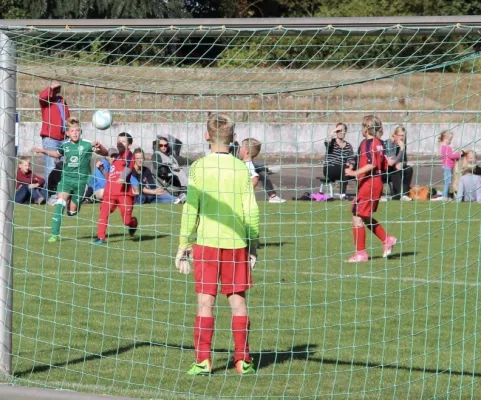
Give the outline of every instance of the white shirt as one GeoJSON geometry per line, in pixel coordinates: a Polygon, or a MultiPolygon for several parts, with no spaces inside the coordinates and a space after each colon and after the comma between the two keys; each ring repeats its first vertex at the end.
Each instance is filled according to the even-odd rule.
{"type": "Polygon", "coordinates": [[[245,164],[247,167],[251,175],[251,179],[252,178],[260,176],[256,173],[255,168],[255,167],[252,161],[246,161],[245,164]]]}

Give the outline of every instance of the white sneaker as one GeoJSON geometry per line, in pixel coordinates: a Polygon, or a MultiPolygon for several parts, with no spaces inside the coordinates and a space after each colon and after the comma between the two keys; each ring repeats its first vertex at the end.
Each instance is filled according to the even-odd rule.
{"type": "Polygon", "coordinates": [[[57,202],[58,198],[58,196],[57,195],[53,195],[47,200],[47,204],[51,206],[55,206],[57,202]]]}
{"type": "Polygon", "coordinates": [[[388,202],[386,201],[390,200],[388,196],[382,196],[379,201],[382,202],[388,202]]]}
{"type": "Polygon", "coordinates": [[[183,193],[182,192],[174,202],[174,204],[181,204],[185,203],[186,199],[186,195],[183,193]]]}
{"type": "Polygon", "coordinates": [[[410,196],[404,195],[403,195],[400,200],[402,201],[406,201],[407,202],[412,201],[412,198],[408,197],[410,196]]]}
{"type": "Polygon", "coordinates": [[[270,197],[268,202],[271,203],[277,203],[279,204],[284,203],[287,201],[283,199],[276,195],[271,197],[270,197]]]}
{"type": "Polygon", "coordinates": [[[268,167],[268,172],[271,174],[276,174],[280,172],[281,168],[280,166],[275,166],[271,167],[268,167]]]}

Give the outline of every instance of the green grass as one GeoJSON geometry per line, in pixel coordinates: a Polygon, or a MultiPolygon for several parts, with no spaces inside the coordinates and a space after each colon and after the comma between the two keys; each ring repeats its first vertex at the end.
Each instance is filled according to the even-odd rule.
{"type": "Polygon", "coordinates": [[[252,323],[251,350],[259,366],[257,376],[237,377],[230,361],[233,348],[230,330],[230,312],[225,298],[219,296],[216,312],[216,333],[214,339],[214,376],[190,378],[184,374],[193,360],[192,333],[196,304],[192,275],[185,277],[176,271],[172,262],[176,249],[181,207],[147,206],[133,210],[140,219],[142,229],[136,240],[132,240],[121,225],[118,214],[112,215],[108,247],[95,247],[90,244],[96,230],[99,206],[84,206],[78,218],[64,218],[63,239],[59,244],[47,244],[52,208],[17,206],[15,211],[14,304],[13,364],[16,384],[59,388],[145,398],[329,398],[440,398],[444,396],[463,398],[474,396],[481,372],[477,363],[481,350],[478,339],[480,234],[480,205],[428,203],[382,203],[376,217],[401,241],[389,260],[383,259],[379,241],[368,239],[372,261],[355,266],[344,262],[353,250],[349,203],[328,203],[289,203],[281,206],[261,203],[262,222],[260,260],[254,272],[255,287],[250,291],[248,299],[252,323]]]}

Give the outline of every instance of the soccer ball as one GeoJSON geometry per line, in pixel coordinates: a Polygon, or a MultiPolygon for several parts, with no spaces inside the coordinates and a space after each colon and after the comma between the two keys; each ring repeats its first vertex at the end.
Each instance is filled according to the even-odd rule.
{"type": "Polygon", "coordinates": [[[107,129],[112,125],[113,119],[111,112],[108,110],[97,110],[93,115],[92,122],[95,127],[100,130],[105,130],[107,129]]]}

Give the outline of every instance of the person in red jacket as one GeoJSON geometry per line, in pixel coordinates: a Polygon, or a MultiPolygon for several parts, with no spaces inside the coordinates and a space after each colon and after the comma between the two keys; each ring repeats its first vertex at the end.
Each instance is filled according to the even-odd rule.
{"type": "Polygon", "coordinates": [[[34,202],[37,204],[45,204],[45,199],[43,191],[45,180],[32,172],[31,165],[31,159],[28,157],[20,157],[16,177],[16,185],[15,202],[18,203],[34,202]]]}
{"type": "Polygon", "coordinates": [[[117,148],[119,153],[112,161],[106,183],[100,209],[100,214],[98,224],[97,238],[93,244],[100,245],[105,243],[109,215],[118,208],[120,212],[123,222],[128,228],[129,235],[132,236],[136,233],[138,223],[137,218],[132,216],[134,200],[135,194],[130,183],[130,176],[134,167],[134,162],[130,147],[133,142],[132,136],[127,133],[123,132],[118,135],[117,142],[117,148]]]}
{"type": "MultiPolygon", "coordinates": [[[[66,126],[66,122],[70,116],[70,112],[67,104],[64,98],[60,95],[61,85],[58,81],[54,80],[51,85],[41,92],[39,96],[39,101],[41,109],[42,119],[42,126],[40,134],[42,138],[42,146],[44,150],[53,151],[57,151],[65,139],[66,126]]],[[[44,178],[48,183],[48,178],[51,172],[55,167],[57,159],[44,154],[44,178]]]]}

